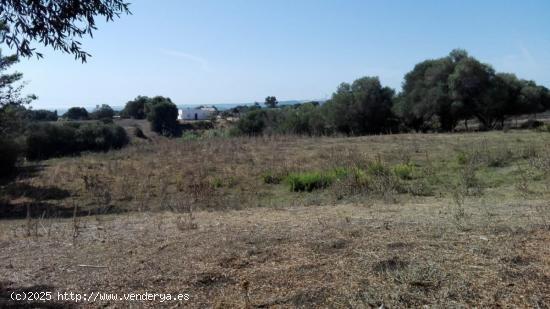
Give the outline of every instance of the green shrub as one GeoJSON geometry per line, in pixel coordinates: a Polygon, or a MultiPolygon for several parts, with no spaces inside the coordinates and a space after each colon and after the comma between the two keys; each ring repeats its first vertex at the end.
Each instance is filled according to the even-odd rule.
{"type": "Polygon", "coordinates": [[[467,153],[463,152],[459,152],[457,155],[457,161],[460,165],[464,165],[467,164],[470,158],[470,157],[467,153]]]}
{"type": "Polygon", "coordinates": [[[220,188],[224,186],[224,182],[222,178],[218,177],[215,177],[212,181],[211,183],[213,188],[220,188]]]}
{"type": "Polygon", "coordinates": [[[541,126],[540,126],[536,128],[536,131],[541,132],[550,133],[550,124],[546,124],[541,126]]]}
{"type": "Polygon", "coordinates": [[[413,178],[412,175],[414,172],[414,165],[410,164],[398,164],[393,167],[393,171],[395,175],[401,179],[405,180],[409,180],[413,178]]]}
{"type": "Polygon", "coordinates": [[[201,139],[201,137],[199,133],[192,131],[184,131],[181,138],[186,141],[195,141],[201,139]]]}
{"type": "Polygon", "coordinates": [[[0,175],[2,176],[11,174],[15,169],[18,158],[20,154],[20,150],[17,144],[9,139],[5,137],[0,137],[0,175]]]}
{"type": "Polygon", "coordinates": [[[291,191],[296,192],[305,191],[310,192],[316,189],[322,189],[327,187],[331,185],[335,179],[335,175],[331,173],[313,172],[306,172],[302,173],[290,174],[287,178],[291,191]]]}
{"type": "Polygon", "coordinates": [[[32,125],[29,129],[26,141],[27,145],[26,155],[29,160],[38,160],[61,156],[78,154],[83,151],[107,151],[111,149],[118,149],[128,144],[129,140],[127,133],[122,127],[114,125],[107,125],[99,123],[92,123],[83,125],[76,123],[68,123],[63,125],[45,124],[40,124],[32,125]]]}
{"type": "Polygon", "coordinates": [[[525,129],[536,129],[541,127],[545,124],[541,121],[533,119],[529,119],[520,125],[520,128],[525,129]]]}
{"type": "Polygon", "coordinates": [[[369,175],[378,176],[385,176],[391,174],[391,171],[386,164],[384,164],[381,160],[377,160],[368,164],[367,168],[367,172],[369,175]]]}
{"type": "Polygon", "coordinates": [[[178,118],[178,110],[177,106],[168,99],[159,99],[158,102],[154,101],[146,105],[147,114],[147,118],[151,124],[151,130],[160,134],[164,136],[172,137],[173,136],[179,136],[181,133],[181,129],[178,123],[177,116],[178,118]]]}

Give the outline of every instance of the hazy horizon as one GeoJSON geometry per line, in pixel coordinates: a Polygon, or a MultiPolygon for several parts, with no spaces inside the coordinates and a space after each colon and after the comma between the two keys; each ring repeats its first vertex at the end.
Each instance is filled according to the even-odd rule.
{"type": "Polygon", "coordinates": [[[443,3],[436,1],[417,1],[409,3],[394,1],[285,1],[271,2],[171,1],[133,1],[131,8],[133,15],[124,16],[110,23],[100,22],[93,38],[82,39],[83,47],[93,56],[83,65],[70,55],[40,47],[46,58],[40,60],[23,58],[15,68],[24,74],[24,80],[29,82],[23,92],[35,94],[40,98],[31,105],[36,109],[68,108],[74,106],[88,107],[103,104],[120,106],[139,95],[160,95],[169,97],[179,105],[222,104],[217,102],[262,102],[266,96],[273,95],[280,100],[327,99],[341,82],[350,82],[362,76],[379,76],[382,83],[399,91],[403,77],[418,62],[447,55],[453,48],[463,48],[481,61],[492,65],[497,71],[514,73],[520,78],[531,79],[545,86],[550,87],[550,39],[545,32],[550,26],[550,3],[542,1],[517,2],[487,1],[483,2],[465,1],[458,3],[443,3]]]}

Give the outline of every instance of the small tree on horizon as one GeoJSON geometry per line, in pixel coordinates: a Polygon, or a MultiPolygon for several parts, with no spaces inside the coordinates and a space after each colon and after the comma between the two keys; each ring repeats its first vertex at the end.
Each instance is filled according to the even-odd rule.
{"type": "Polygon", "coordinates": [[[278,103],[278,102],[275,96],[269,96],[265,98],[264,106],[265,105],[269,108],[273,108],[277,107],[278,103]]]}

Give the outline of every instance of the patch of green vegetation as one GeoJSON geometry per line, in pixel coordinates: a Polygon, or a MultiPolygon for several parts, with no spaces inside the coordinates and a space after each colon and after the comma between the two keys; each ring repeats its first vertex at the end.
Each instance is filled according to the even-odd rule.
{"type": "Polygon", "coordinates": [[[200,140],[201,138],[200,134],[198,132],[192,131],[184,131],[181,136],[182,140],[187,141],[193,141],[200,140]]]}
{"type": "Polygon", "coordinates": [[[291,174],[287,177],[287,181],[290,187],[290,190],[296,192],[305,191],[310,192],[316,189],[322,189],[327,187],[332,184],[335,179],[334,174],[330,173],[316,172],[306,172],[300,173],[291,174]]]}
{"type": "Polygon", "coordinates": [[[214,188],[219,188],[223,187],[224,183],[223,179],[218,177],[215,177],[212,181],[212,183],[211,183],[214,188]]]}
{"type": "Polygon", "coordinates": [[[378,176],[384,176],[392,174],[390,169],[385,163],[380,160],[376,160],[368,164],[367,168],[367,172],[369,175],[378,176]]]}
{"type": "Polygon", "coordinates": [[[464,165],[469,161],[470,157],[466,152],[460,152],[456,155],[456,159],[459,165],[464,165]]]}
{"type": "Polygon", "coordinates": [[[405,164],[398,164],[393,167],[393,171],[396,176],[403,180],[409,180],[413,179],[413,174],[415,170],[415,169],[414,165],[413,165],[409,163],[405,164]]]}

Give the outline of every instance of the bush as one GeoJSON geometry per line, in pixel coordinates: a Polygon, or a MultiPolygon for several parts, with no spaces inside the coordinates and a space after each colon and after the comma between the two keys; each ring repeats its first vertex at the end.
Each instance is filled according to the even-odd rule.
{"type": "Polygon", "coordinates": [[[297,192],[304,191],[310,192],[316,189],[322,189],[327,187],[332,184],[334,180],[334,176],[329,173],[315,172],[305,172],[307,173],[290,174],[287,179],[291,191],[297,192]]]}
{"type": "Polygon", "coordinates": [[[86,109],[81,107],[71,107],[64,115],[64,117],[70,120],[85,120],[89,119],[89,115],[86,109]]]}
{"type": "Polygon", "coordinates": [[[151,130],[160,134],[164,136],[176,136],[181,134],[181,130],[178,123],[177,119],[178,115],[178,110],[175,104],[170,101],[159,101],[146,106],[148,111],[147,118],[151,124],[151,130]]]}
{"type": "Polygon", "coordinates": [[[545,132],[550,133],[550,124],[545,124],[545,125],[538,127],[537,130],[539,132],[545,132]]]}
{"type": "Polygon", "coordinates": [[[14,142],[5,137],[0,137],[0,175],[2,176],[11,174],[15,169],[16,165],[20,152],[18,145],[14,142]]]}
{"type": "Polygon", "coordinates": [[[147,137],[141,129],[142,128],[140,128],[136,126],[135,128],[134,126],[134,136],[135,136],[142,139],[147,139],[147,137]]]}
{"type": "Polygon", "coordinates": [[[107,151],[111,149],[118,149],[128,144],[129,140],[127,133],[122,127],[114,125],[107,125],[99,123],[82,125],[75,123],[68,123],[61,125],[43,124],[30,126],[27,138],[27,148],[26,155],[29,160],[37,160],[60,156],[77,154],[83,151],[107,151]]]}
{"type": "Polygon", "coordinates": [[[108,105],[104,104],[100,106],[97,106],[95,110],[90,114],[90,118],[98,120],[103,119],[108,119],[112,120],[113,117],[115,113],[113,109],[108,105]]]}
{"type": "Polygon", "coordinates": [[[467,153],[463,152],[459,152],[457,155],[457,161],[460,165],[464,165],[468,163],[470,159],[470,157],[467,153]]]}
{"type": "Polygon", "coordinates": [[[57,111],[51,112],[53,111],[43,110],[32,110],[28,109],[26,113],[26,118],[27,118],[32,121],[56,121],[58,120],[58,116],[57,111]]]}
{"type": "Polygon", "coordinates": [[[413,178],[412,175],[414,171],[414,166],[411,164],[398,164],[393,167],[393,171],[395,175],[401,179],[405,180],[409,180],[413,178]]]}
{"type": "Polygon", "coordinates": [[[240,134],[249,135],[258,135],[262,134],[264,129],[266,126],[265,120],[266,114],[265,110],[256,110],[249,112],[244,116],[237,121],[237,129],[240,134]]]}
{"type": "Polygon", "coordinates": [[[530,119],[520,125],[520,128],[525,129],[536,129],[540,127],[544,126],[544,123],[541,121],[533,119],[530,119]]]}
{"type": "Polygon", "coordinates": [[[377,161],[371,162],[367,167],[367,172],[369,175],[378,176],[386,176],[392,173],[391,172],[390,170],[382,161],[378,160],[377,161]]]}

